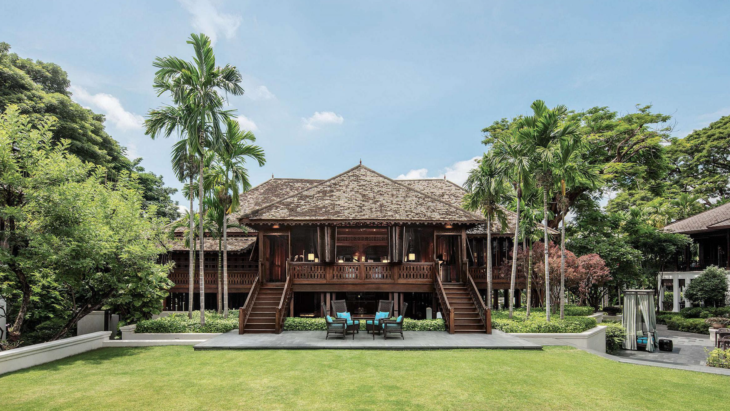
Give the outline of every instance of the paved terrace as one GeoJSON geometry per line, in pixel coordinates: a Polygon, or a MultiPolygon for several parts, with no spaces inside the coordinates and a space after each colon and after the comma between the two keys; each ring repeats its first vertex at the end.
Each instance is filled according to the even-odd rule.
{"type": "Polygon", "coordinates": [[[376,335],[374,340],[372,335],[362,331],[353,338],[350,334],[344,340],[337,336],[325,340],[326,331],[291,331],[278,334],[249,334],[239,335],[237,329],[193,346],[195,350],[236,349],[250,350],[261,349],[356,349],[379,350],[425,350],[448,349],[542,349],[542,346],[496,330],[491,335],[483,334],[449,334],[445,332],[404,332],[405,339],[390,337],[386,340],[381,336],[376,335]]]}

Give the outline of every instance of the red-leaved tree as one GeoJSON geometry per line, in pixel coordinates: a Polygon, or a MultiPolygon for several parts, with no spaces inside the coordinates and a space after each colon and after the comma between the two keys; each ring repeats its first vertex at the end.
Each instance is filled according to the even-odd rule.
{"type": "Polygon", "coordinates": [[[569,289],[580,297],[582,304],[590,305],[596,310],[598,310],[600,302],[607,291],[605,284],[612,279],[610,272],[604,260],[597,254],[587,254],[577,259],[577,268],[573,273],[571,277],[566,276],[566,280],[570,279],[566,285],[569,289]]]}

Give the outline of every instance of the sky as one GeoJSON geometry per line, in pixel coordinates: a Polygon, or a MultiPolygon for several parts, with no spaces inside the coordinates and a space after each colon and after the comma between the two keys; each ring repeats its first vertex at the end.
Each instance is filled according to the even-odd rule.
{"type": "MultiPolygon", "coordinates": [[[[250,1],[178,0],[103,2],[14,1],[0,0],[0,41],[8,42],[19,56],[57,63],[69,73],[74,101],[106,116],[106,130],[126,148],[130,158],[142,157],[144,168],[162,176],[167,186],[182,188],[172,172],[169,155],[176,138],[152,140],[144,134],[143,121],[148,111],[170,102],[166,96],[158,97],[152,87],[155,57],[170,55],[192,60],[192,47],[185,42],[192,32],[203,32],[213,39],[217,63],[235,65],[243,75],[244,96],[229,96],[228,103],[244,128],[253,131],[266,154],[266,166],[249,165],[253,186],[272,177],[329,178],[361,163],[392,178],[447,178],[461,185],[474,160],[484,153],[481,130],[497,120],[527,113],[533,100],[542,99],[551,107],[562,103],[574,111],[603,105],[623,114],[633,112],[637,104],[652,104],[655,111],[673,116],[674,135],[682,137],[730,112],[730,1],[563,1],[559,2],[529,1],[250,1]]],[[[173,197],[182,204],[187,203],[179,192],[173,197]]]]}

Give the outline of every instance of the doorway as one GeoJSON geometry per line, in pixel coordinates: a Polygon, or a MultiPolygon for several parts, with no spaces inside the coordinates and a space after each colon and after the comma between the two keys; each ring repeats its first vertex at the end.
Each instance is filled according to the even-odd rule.
{"type": "Polygon", "coordinates": [[[282,282],[286,281],[286,264],[288,257],[289,239],[288,235],[264,235],[264,266],[266,282],[282,282]]]}
{"type": "Polygon", "coordinates": [[[436,235],[436,258],[440,263],[440,270],[441,280],[444,282],[460,282],[461,275],[460,271],[461,239],[461,235],[436,235]]]}

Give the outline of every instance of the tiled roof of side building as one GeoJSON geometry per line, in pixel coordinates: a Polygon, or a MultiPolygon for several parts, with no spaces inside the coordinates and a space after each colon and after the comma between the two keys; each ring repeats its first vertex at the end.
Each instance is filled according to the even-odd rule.
{"type": "Polygon", "coordinates": [[[664,230],[669,232],[680,233],[693,233],[705,231],[709,231],[726,228],[730,223],[730,202],[693,216],[675,222],[665,226],[664,230]]]}

